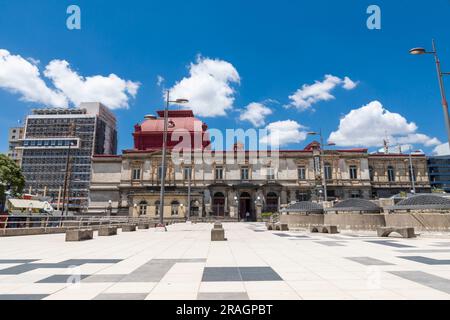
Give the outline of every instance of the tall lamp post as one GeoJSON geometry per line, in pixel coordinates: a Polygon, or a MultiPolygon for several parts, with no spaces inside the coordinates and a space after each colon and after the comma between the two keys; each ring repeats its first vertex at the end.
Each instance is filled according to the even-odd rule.
{"type": "MultiPolygon", "coordinates": [[[[70,181],[69,181],[71,174],[70,169],[71,147],[73,146],[72,141],[70,138],[69,141],[66,158],[65,174],[64,178],[63,193],[63,199],[61,215],[63,217],[66,211],[68,216],[70,197],[70,193],[69,195],[65,194],[67,193],[68,186],[70,186],[70,181]],[[66,201],[66,195],[67,197],[67,204],[66,201]]],[[[68,134],[71,138],[75,136],[75,132],[76,126],[74,122],[71,122],[69,126],[69,130],[68,134]]]]}
{"type": "Polygon", "coordinates": [[[165,191],[166,169],[166,155],[167,151],[168,121],[168,116],[169,106],[171,103],[176,104],[182,104],[190,102],[186,99],[178,99],[171,101],[170,98],[170,92],[168,89],[166,95],[166,104],[164,112],[164,120],[163,143],[162,152],[161,181],[160,204],[160,222],[159,227],[165,227],[164,222],[164,205],[165,191]]]}
{"type": "Polygon", "coordinates": [[[410,146],[409,151],[409,172],[410,176],[411,184],[412,189],[411,190],[414,195],[416,194],[416,189],[415,180],[416,178],[413,165],[412,158],[412,150],[410,146]]]}
{"type": "Polygon", "coordinates": [[[188,167],[188,197],[187,214],[187,221],[190,221],[191,205],[191,192],[192,174],[192,167],[188,167]]]}
{"type": "Polygon", "coordinates": [[[326,202],[328,201],[327,188],[327,183],[325,174],[324,155],[324,147],[327,146],[335,146],[335,143],[330,143],[330,142],[325,145],[324,144],[323,136],[322,134],[322,130],[318,131],[320,132],[309,132],[308,135],[315,136],[319,136],[320,138],[320,157],[322,176],[322,180],[324,197],[324,201],[326,202]]]}
{"type": "Polygon", "coordinates": [[[411,49],[409,54],[415,55],[432,54],[434,55],[438,78],[442,103],[444,113],[444,117],[447,133],[449,146],[450,144],[450,122],[448,108],[448,103],[446,98],[444,85],[443,82],[443,75],[450,75],[450,72],[442,72],[439,58],[437,52],[434,39],[432,41],[432,51],[427,51],[423,48],[420,47],[411,49]]]}

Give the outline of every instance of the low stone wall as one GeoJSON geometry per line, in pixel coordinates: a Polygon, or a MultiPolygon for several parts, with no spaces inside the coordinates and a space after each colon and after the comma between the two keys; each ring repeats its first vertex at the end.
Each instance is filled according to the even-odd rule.
{"type": "Polygon", "coordinates": [[[450,231],[450,214],[428,213],[396,213],[394,214],[390,214],[385,216],[387,226],[392,227],[413,227],[417,230],[426,231],[450,231]]]}
{"type": "Polygon", "coordinates": [[[280,222],[284,224],[289,224],[287,225],[291,228],[300,227],[309,227],[309,225],[313,225],[324,224],[324,215],[322,214],[312,214],[308,215],[302,214],[296,214],[284,215],[284,214],[280,216],[280,222]]]}
{"type": "Polygon", "coordinates": [[[7,229],[0,229],[0,237],[24,236],[39,235],[48,234],[52,234],[65,233],[67,229],[68,228],[62,228],[56,227],[54,228],[29,228],[7,229]]]}
{"type": "Polygon", "coordinates": [[[375,230],[379,227],[413,227],[417,230],[421,231],[450,232],[450,214],[430,213],[405,213],[383,214],[352,214],[348,213],[334,214],[329,213],[324,215],[315,215],[293,214],[280,216],[280,222],[288,224],[290,228],[301,227],[308,227],[311,225],[334,225],[343,230],[375,230]]]}
{"type": "Polygon", "coordinates": [[[334,225],[339,227],[339,229],[360,230],[375,230],[379,227],[383,227],[387,225],[386,224],[385,215],[381,214],[353,214],[326,214],[325,216],[324,223],[327,225],[334,225]]]}

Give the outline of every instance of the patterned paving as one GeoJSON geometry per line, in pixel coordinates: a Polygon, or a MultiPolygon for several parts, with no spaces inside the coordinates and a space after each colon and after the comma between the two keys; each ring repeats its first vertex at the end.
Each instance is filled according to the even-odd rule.
{"type": "Polygon", "coordinates": [[[96,237],[91,241],[76,243],[66,243],[63,235],[51,235],[5,238],[0,238],[0,300],[58,300],[62,299],[105,300],[236,300],[317,299],[450,299],[450,236],[423,234],[417,239],[377,238],[375,232],[344,232],[338,235],[314,234],[307,232],[284,232],[266,231],[263,224],[251,223],[224,224],[228,241],[211,243],[210,238],[211,224],[183,224],[170,226],[167,233],[145,230],[104,238],[96,237]]]}

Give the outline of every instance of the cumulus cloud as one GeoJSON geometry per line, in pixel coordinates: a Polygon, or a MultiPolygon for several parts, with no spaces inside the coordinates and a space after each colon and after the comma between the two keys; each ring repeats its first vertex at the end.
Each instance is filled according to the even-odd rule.
{"type": "Polygon", "coordinates": [[[373,101],[368,104],[357,109],[351,111],[341,119],[338,130],[331,133],[329,140],[340,146],[354,146],[379,147],[383,145],[383,140],[388,139],[391,145],[406,144],[420,144],[428,147],[437,145],[441,142],[436,138],[432,138],[424,134],[417,132],[418,128],[416,124],[412,122],[408,122],[402,115],[388,111],[379,101],[373,101]]]}
{"type": "Polygon", "coordinates": [[[315,81],[315,83],[310,85],[305,84],[292,95],[288,97],[291,101],[286,107],[294,107],[301,111],[307,110],[312,107],[312,105],[320,101],[326,101],[331,100],[335,98],[331,93],[338,85],[347,90],[352,90],[357,86],[357,82],[355,82],[348,77],[345,77],[344,79],[331,75],[325,75],[324,81],[315,81]]]}
{"type": "Polygon", "coordinates": [[[447,143],[440,144],[435,147],[433,151],[433,155],[439,156],[450,155],[450,148],[448,143],[446,142],[447,143]]]}
{"type": "Polygon", "coordinates": [[[87,77],[83,77],[71,69],[69,63],[63,60],[53,60],[46,67],[44,71],[44,75],[51,83],[53,87],[47,85],[38,68],[38,60],[30,58],[25,59],[18,55],[12,55],[6,50],[0,50],[0,87],[9,91],[20,95],[21,100],[43,104],[49,107],[60,107],[77,106],[82,102],[102,102],[111,109],[124,108],[128,108],[130,99],[135,97],[138,91],[140,83],[124,80],[113,74],[106,77],[98,75],[87,77]]]}
{"type": "Polygon", "coordinates": [[[240,83],[240,75],[232,64],[223,60],[206,58],[199,56],[195,63],[191,63],[189,67],[189,77],[184,78],[175,84],[171,91],[172,97],[189,99],[189,103],[183,106],[193,110],[196,115],[206,117],[214,117],[226,115],[233,107],[235,99],[235,90],[232,86],[240,83]]]}
{"type": "Polygon", "coordinates": [[[40,72],[37,66],[37,61],[30,59],[25,59],[18,55],[13,55],[7,50],[0,49],[0,88],[4,89],[10,92],[20,95],[20,99],[27,102],[35,102],[57,107],[64,107],[68,105],[67,97],[59,91],[50,89],[42,79],[40,72]]]}
{"type": "Polygon", "coordinates": [[[265,123],[265,118],[273,113],[271,109],[265,106],[264,104],[254,102],[249,104],[241,114],[239,119],[242,121],[248,121],[254,125],[252,126],[258,127],[263,126],[265,123]]]}
{"type": "Polygon", "coordinates": [[[285,120],[281,121],[273,122],[266,126],[267,134],[261,138],[260,143],[264,145],[270,145],[273,147],[277,147],[289,144],[295,143],[299,143],[305,140],[307,137],[306,127],[303,126],[297,122],[292,120],[285,120]]]}
{"type": "Polygon", "coordinates": [[[46,67],[44,74],[47,78],[51,79],[55,87],[65,94],[73,104],[78,105],[82,102],[100,101],[112,109],[124,108],[128,108],[128,102],[130,97],[135,98],[140,84],[135,82],[123,80],[113,73],[106,77],[98,75],[89,77],[83,77],[71,69],[67,61],[59,60],[53,60],[46,67]]]}

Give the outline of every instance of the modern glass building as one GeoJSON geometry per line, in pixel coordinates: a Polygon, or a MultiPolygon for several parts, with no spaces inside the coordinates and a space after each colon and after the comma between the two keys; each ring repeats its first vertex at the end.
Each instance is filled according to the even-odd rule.
{"type": "Polygon", "coordinates": [[[450,154],[445,156],[438,156],[428,157],[428,167],[431,187],[437,189],[441,189],[446,192],[450,192],[450,154]]]}
{"type": "Polygon", "coordinates": [[[64,197],[64,190],[69,203],[70,211],[84,211],[88,204],[88,196],[91,172],[91,159],[93,155],[114,155],[117,151],[117,142],[116,119],[113,113],[106,107],[99,103],[82,103],[79,108],[65,109],[41,109],[33,110],[31,115],[27,116],[26,120],[24,136],[21,146],[23,152],[22,159],[22,168],[26,181],[26,187],[25,191],[51,198],[54,206],[60,210],[64,197]]]}

